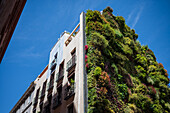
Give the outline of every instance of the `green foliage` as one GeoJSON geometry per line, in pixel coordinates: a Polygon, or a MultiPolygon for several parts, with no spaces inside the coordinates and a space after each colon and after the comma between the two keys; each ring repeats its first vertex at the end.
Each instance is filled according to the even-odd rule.
{"type": "Polygon", "coordinates": [[[135,104],[130,104],[129,102],[127,106],[124,110],[124,112],[127,113],[135,113],[139,112],[139,111],[135,104]]]}
{"type": "Polygon", "coordinates": [[[119,24],[121,32],[124,28],[125,26],[125,19],[121,16],[117,16],[115,19],[118,24],[119,24]]]}
{"type": "Polygon", "coordinates": [[[139,64],[144,67],[147,67],[147,61],[146,57],[142,56],[144,55],[137,54],[135,59],[137,62],[139,64]]]}
{"type": "Polygon", "coordinates": [[[113,57],[110,47],[109,46],[102,51],[105,56],[106,54],[107,58],[112,58],[113,58],[113,57]]]}
{"type": "Polygon", "coordinates": [[[153,72],[157,70],[156,69],[157,67],[153,65],[150,65],[148,68],[148,72],[147,73],[153,72]]]}
{"type": "Polygon", "coordinates": [[[86,17],[86,23],[90,22],[91,21],[97,22],[96,21],[103,23],[103,21],[101,17],[100,12],[98,11],[87,10],[86,17]]]}
{"type": "Polygon", "coordinates": [[[75,82],[72,78],[71,81],[71,85],[74,85],[75,82]]]}
{"type": "Polygon", "coordinates": [[[155,62],[156,60],[156,58],[152,50],[148,49],[147,48],[146,54],[148,54],[152,56],[154,60],[155,62]]]}
{"type": "Polygon", "coordinates": [[[114,58],[119,60],[126,61],[129,59],[124,55],[118,52],[114,52],[114,58]]]}
{"type": "Polygon", "coordinates": [[[136,66],[135,67],[135,68],[138,73],[138,77],[143,81],[145,81],[146,75],[146,70],[140,65],[136,66]]]}
{"type": "MultiPolygon", "coordinates": [[[[97,50],[99,49],[95,49],[93,48],[92,50],[91,46],[88,50],[89,51],[88,55],[88,59],[89,67],[92,68],[97,65],[98,65],[101,66],[99,65],[103,62],[103,58],[101,52],[102,51],[97,50]]],[[[89,68],[89,70],[90,70],[90,69],[89,68]]]]}
{"type": "Polygon", "coordinates": [[[88,109],[88,113],[94,113],[92,112],[96,110],[96,107],[95,106],[98,101],[97,100],[97,96],[96,89],[94,88],[90,89],[88,89],[88,102],[89,104],[88,109]]]}
{"type": "Polygon", "coordinates": [[[102,69],[100,67],[96,67],[94,71],[94,76],[98,76],[101,75],[102,69]]]}
{"type": "Polygon", "coordinates": [[[116,38],[122,38],[123,36],[119,29],[114,29],[114,33],[116,38]]]}
{"type": "Polygon", "coordinates": [[[118,75],[118,80],[122,80],[123,76],[119,74],[118,75]]]}
{"type": "Polygon", "coordinates": [[[108,41],[110,38],[114,38],[115,37],[115,33],[113,28],[108,24],[103,24],[103,32],[102,33],[106,38],[108,41]]]}
{"type": "Polygon", "coordinates": [[[123,40],[124,38],[124,43],[125,45],[129,45],[133,42],[132,41],[129,37],[124,37],[123,40]]]}
{"type": "Polygon", "coordinates": [[[93,34],[92,32],[91,39],[92,40],[91,43],[94,47],[100,47],[98,48],[103,49],[107,47],[108,46],[108,42],[105,38],[105,37],[100,34],[96,32],[94,32],[93,34]]]}
{"type": "Polygon", "coordinates": [[[97,83],[97,82],[93,74],[93,71],[91,71],[88,75],[87,80],[88,78],[87,82],[88,84],[88,88],[92,88],[96,87],[97,83]]]}
{"type": "Polygon", "coordinates": [[[130,95],[129,98],[130,100],[129,101],[133,103],[144,112],[150,112],[151,111],[152,101],[148,96],[138,93],[136,94],[137,93],[130,95]]]}
{"type": "Polygon", "coordinates": [[[118,84],[119,89],[121,98],[124,99],[125,99],[126,95],[127,97],[128,91],[127,93],[128,88],[126,84],[118,84]]]}
{"type": "Polygon", "coordinates": [[[169,103],[165,103],[165,108],[169,113],[170,111],[170,104],[169,103]]]}
{"type": "Polygon", "coordinates": [[[162,107],[160,104],[154,104],[152,105],[153,111],[153,113],[163,113],[162,110],[163,112],[162,107]]]}
{"type": "Polygon", "coordinates": [[[147,93],[147,89],[146,85],[142,84],[140,84],[135,88],[135,92],[138,93],[146,94],[147,93]]]}
{"type": "Polygon", "coordinates": [[[153,85],[154,83],[154,82],[151,77],[148,76],[147,79],[147,83],[153,85]]]}
{"type": "Polygon", "coordinates": [[[97,21],[95,22],[92,21],[88,22],[86,26],[86,30],[88,30],[90,32],[94,31],[103,32],[104,30],[102,23],[97,21]]]}
{"type": "Polygon", "coordinates": [[[161,63],[157,64],[156,58],[152,50],[150,50],[148,46],[142,46],[138,40],[137,42],[138,35],[136,34],[134,29],[130,29],[130,27],[125,24],[125,19],[120,16],[116,16],[112,14],[113,10],[109,6],[105,10],[104,8],[102,15],[97,11],[88,10],[86,14],[86,39],[88,47],[88,51],[87,54],[88,58],[86,62],[89,66],[88,70],[86,71],[88,75],[87,77],[88,89],[88,113],[112,113],[116,112],[121,113],[123,112],[128,113],[159,113],[163,112],[168,113],[170,112],[170,89],[167,85],[169,84],[168,74],[161,63]]]}
{"type": "Polygon", "coordinates": [[[117,67],[114,63],[110,66],[114,69],[114,73],[117,74],[118,74],[118,68],[117,67]]]}
{"type": "Polygon", "coordinates": [[[127,45],[122,44],[123,48],[123,51],[125,54],[132,55],[133,53],[132,49],[127,45]]]}
{"type": "Polygon", "coordinates": [[[142,66],[138,65],[139,66],[135,66],[136,69],[138,73],[146,73],[146,71],[142,66]]]}
{"type": "Polygon", "coordinates": [[[107,11],[111,13],[113,12],[113,9],[110,7],[108,7],[104,9],[103,12],[107,12],[107,11]]]}

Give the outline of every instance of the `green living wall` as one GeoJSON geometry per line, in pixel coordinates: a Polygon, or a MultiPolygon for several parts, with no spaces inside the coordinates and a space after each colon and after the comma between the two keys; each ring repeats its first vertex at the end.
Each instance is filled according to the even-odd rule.
{"type": "Polygon", "coordinates": [[[113,8],[108,7],[103,10],[102,14],[98,11],[88,10],[86,14],[86,27],[87,45],[85,46],[86,52],[85,60],[86,64],[86,69],[88,76],[88,112],[91,113],[129,113],[170,113],[170,89],[168,86],[169,82],[168,73],[164,68],[162,64],[157,62],[154,53],[146,46],[141,45],[139,41],[137,41],[138,35],[136,34],[134,29],[130,29],[125,23],[125,19],[121,16],[116,16],[112,14],[113,8]]]}

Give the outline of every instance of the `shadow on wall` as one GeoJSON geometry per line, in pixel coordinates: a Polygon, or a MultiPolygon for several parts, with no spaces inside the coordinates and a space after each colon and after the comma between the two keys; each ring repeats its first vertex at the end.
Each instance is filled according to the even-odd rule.
{"type": "Polygon", "coordinates": [[[76,107],[75,106],[75,102],[73,101],[75,97],[75,87],[73,86],[76,86],[72,84],[72,86],[69,84],[68,83],[63,86],[62,87],[62,83],[61,85],[59,80],[57,83],[59,85],[55,86],[57,87],[57,94],[56,92],[53,96],[48,94],[47,100],[44,104],[43,106],[43,110],[42,113],[77,113],[76,107]]]}

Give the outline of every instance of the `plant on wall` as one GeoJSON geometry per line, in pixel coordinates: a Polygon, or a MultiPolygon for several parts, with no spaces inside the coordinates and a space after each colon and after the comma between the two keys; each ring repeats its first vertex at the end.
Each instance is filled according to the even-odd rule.
{"type": "Polygon", "coordinates": [[[113,113],[117,112],[122,113],[157,113],[162,112],[166,113],[170,112],[170,89],[167,85],[169,84],[169,80],[167,70],[165,70],[163,64],[157,63],[156,58],[152,50],[150,50],[148,46],[142,46],[137,39],[138,35],[136,34],[134,29],[132,29],[126,25],[125,20],[122,16],[116,16],[113,14],[113,8],[108,7],[101,13],[98,11],[87,10],[86,17],[86,38],[87,44],[85,47],[86,54],[85,59],[87,76],[88,90],[88,113],[113,113]]]}

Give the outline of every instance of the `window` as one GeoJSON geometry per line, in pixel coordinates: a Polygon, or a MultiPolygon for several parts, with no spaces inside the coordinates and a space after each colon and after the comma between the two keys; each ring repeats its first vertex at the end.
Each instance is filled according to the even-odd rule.
{"type": "Polygon", "coordinates": [[[34,104],[37,104],[38,100],[38,98],[40,89],[41,88],[37,89],[36,96],[34,100],[34,104]]]}
{"type": "Polygon", "coordinates": [[[71,78],[69,77],[74,76],[75,72],[75,66],[71,68],[68,72],[68,78],[71,78]]]}
{"type": "Polygon", "coordinates": [[[51,113],[50,108],[51,110],[51,104],[52,96],[51,94],[48,98],[48,104],[46,108],[46,113],[51,113]]]}
{"type": "Polygon", "coordinates": [[[66,68],[67,66],[67,71],[69,71],[72,67],[76,65],[76,48],[74,48],[71,53],[72,57],[67,63],[67,65],[66,68]]]}
{"type": "Polygon", "coordinates": [[[54,97],[53,100],[53,109],[54,109],[60,105],[61,105],[62,97],[62,86],[61,83],[57,89],[57,93],[52,97],[54,97]]]}
{"type": "Polygon", "coordinates": [[[62,84],[61,86],[57,88],[58,96],[58,103],[61,103],[62,99],[62,84]]]}
{"type": "Polygon", "coordinates": [[[75,82],[75,67],[71,69],[68,73],[68,82],[67,86],[65,90],[65,98],[63,99],[67,100],[68,99],[75,94],[75,87],[76,89],[75,85],[76,87],[75,82]]]}
{"type": "Polygon", "coordinates": [[[42,112],[43,108],[43,103],[46,89],[47,79],[43,84],[43,88],[42,89],[40,99],[41,97],[39,105],[40,108],[40,112],[42,112]]]}
{"type": "Polygon", "coordinates": [[[58,51],[54,56],[55,59],[57,59],[58,51]]]}
{"type": "Polygon", "coordinates": [[[74,48],[71,53],[72,56],[76,55],[76,48],[74,48]]]}
{"type": "Polygon", "coordinates": [[[42,92],[41,93],[41,97],[44,97],[45,95],[46,87],[47,79],[43,84],[42,92]]]}
{"type": "Polygon", "coordinates": [[[38,100],[40,88],[38,88],[36,94],[35,99],[34,97],[34,102],[33,113],[36,113],[36,108],[38,100]]]}
{"type": "Polygon", "coordinates": [[[59,75],[58,79],[63,76],[64,76],[64,61],[60,64],[59,71],[59,75]]]}
{"type": "Polygon", "coordinates": [[[68,82],[68,87],[70,87],[70,90],[74,92],[75,84],[75,73],[71,73],[73,74],[70,76],[69,76],[68,81],[69,83],[68,82]]]}
{"type": "Polygon", "coordinates": [[[50,78],[49,87],[48,91],[49,90],[53,88],[54,80],[54,73],[53,73],[50,78]]]}
{"type": "Polygon", "coordinates": [[[73,104],[72,104],[68,106],[68,113],[73,113],[73,104]]]}
{"type": "Polygon", "coordinates": [[[51,71],[52,74],[55,70],[56,66],[56,59],[54,59],[51,63],[50,67],[51,71]]]}

